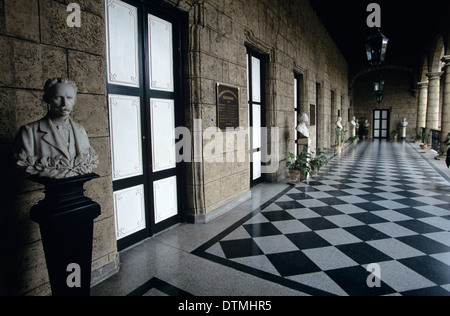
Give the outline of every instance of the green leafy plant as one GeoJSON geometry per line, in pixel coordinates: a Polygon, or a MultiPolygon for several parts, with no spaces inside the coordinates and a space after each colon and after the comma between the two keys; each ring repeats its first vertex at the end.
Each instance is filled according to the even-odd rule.
{"type": "Polygon", "coordinates": [[[359,140],[359,136],[358,135],[354,135],[356,136],[350,138],[350,139],[353,143],[358,141],[359,140]]]}
{"type": "Polygon", "coordinates": [[[342,143],[345,142],[347,135],[348,130],[346,125],[345,124],[341,130],[341,141],[342,143]]]}
{"type": "Polygon", "coordinates": [[[315,157],[310,158],[310,162],[309,160],[311,171],[315,172],[319,172],[321,168],[329,163],[329,161],[326,155],[324,154],[325,150],[319,148],[314,156],[315,157]]]}
{"type": "Polygon", "coordinates": [[[311,172],[311,168],[310,161],[312,157],[311,154],[306,151],[302,151],[299,155],[295,156],[294,154],[290,152],[286,153],[287,157],[286,167],[292,172],[297,171],[305,178],[307,178],[308,174],[311,172]]]}
{"type": "Polygon", "coordinates": [[[422,143],[425,144],[429,144],[429,134],[430,130],[429,128],[426,128],[422,129],[422,143]]]}
{"type": "Polygon", "coordinates": [[[392,138],[394,138],[398,136],[399,134],[399,130],[396,126],[391,132],[391,134],[390,132],[392,138]]]}

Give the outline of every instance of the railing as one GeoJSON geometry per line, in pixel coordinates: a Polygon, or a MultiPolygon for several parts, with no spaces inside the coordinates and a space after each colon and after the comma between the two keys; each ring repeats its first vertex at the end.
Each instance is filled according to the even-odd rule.
{"type": "Polygon", "coordinates": [[[437,152],[440,153],[441,143],[441,131],[433,130],[431,130],[431,148],[437,152]]]}

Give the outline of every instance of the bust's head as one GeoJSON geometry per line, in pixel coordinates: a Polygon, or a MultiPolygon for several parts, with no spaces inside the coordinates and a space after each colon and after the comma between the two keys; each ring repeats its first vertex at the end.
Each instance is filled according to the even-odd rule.
{"type": "Polygon", "coordinates": [[[305,113],[303,113],[300,118],[300,123],[305,123],[305,124],[309,122],[309,118],[307,114],[305,113]]]}
{"type": "Polygon", "coordinates": [[[76,101],[76,97],[78,89],[75,83],[67,79],[60,78],[48,79],[44,87],[44,94],[43,98],[45,102],[49,105],[49,114],[53,117],[66,119],[70,115],[72,111],[76,101]]]}

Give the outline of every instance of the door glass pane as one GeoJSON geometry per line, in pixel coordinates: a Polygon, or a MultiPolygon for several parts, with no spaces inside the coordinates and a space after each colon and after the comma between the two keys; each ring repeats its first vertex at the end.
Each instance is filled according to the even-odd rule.
{"type": "Polygon", "coordinates": [[[387,136],[387,131],[386,130],[382,130],[381,132],[381,136],[382,138],[386,138],[387,136]]]}
{"type": "Polygon", "coordinates": [[[150,89],[173,92],[174,90],[173,61],[172,36],[172,24],[166,21],[152,15],[148,15],[149,27],[150,67],[150,89]]]}
{"type": "Polygon", "coordinates": [[[382,129],[387,129],[387,121],[386,120],[382,120],[382,129]]]}
{"type": "Polygon", "coordinates": [[[379,130],[375,130],[374,132],[374,136],[375,138],[379,138],[380,136],[380,131],[379,130]]]}
{"type": "Polygon", "coordinates": [[[111,134],[112,168],[112,174],[113,180],[118,180],[140,175],[143,173],[141,131],[140,98],[138,97],[115,95],[109,95],[110,126],[111,134]]]}
{"type": "Polygon", "coordinates": [[[297,109],[297,104],[298,100],[297,102],[298,98],[297,100],[298,97],[297,94],[298,88],[297,83],[298,85],[298,80],[296,79],[294,79],[294,108],[297,109]]]}
{"type": "Polygon", "coordinates": [[[378,120],[377,119],[374,123],[374,128],[376,129],[380,129],[380,121],[378,120]]]}
{"type": "Polygon", "coordinates": [[[165,179],[154,182],[154,197],[155,219],[155,223],[157,224],[178,214],[177,197],[177,177],[171,177],[165,179]]]}
{"type": "Polygon", "coordinates": [[[139,231],[146,228],[145,219],[144,189],[144,185],[137,186],[114,192],[113,196],[114,198],[114,208],[116,224],[116,237],[119,239],[126,237],[139,231]]]}
{"type": "Polygon", "coordinates": [[[388,117],[388,112],[386,111],[382,111],[382,119],[387,119],[388,117]]]}
{"type": "Polygon", "coordinates": [[[106,21],[107,59],[108,83],[116,85],[139,87],[138,35],[138,27],[137,8],[119,0],[110,0],[106,8],[106,21]]]}
{"type": "Polygon", "coordinates": [[[380,111],[375,111],[374,114],[375,119],[380,119],[380,111]]]}
{"type": "Polygon", "coordinates": [[[175,129],[174,112],[174,100],[154,99],[150,99],[151,109],[151,120],[152,146],[153,172],[174,168],[176,167],[175,129]]]}
{"type": "Polygon", "coordinates": [[[253,134],[253,149],[256,149],[261,147],[261,106],[254,103],[253,108],[253,126],[252,130],[253,134]]]}
{"type": "Polygon", "coordinates": [[[257,152],[253,153],[253,180],[259,179],[261,176],[262,175],[261,170],[261,152],[257,152]]]}
{"type": "Polygon", "coordinates": [[[252,57],[252,86],[253,96],[252,101],[257,102],[261,102],[261,62],[258,58],[252,57]]]}

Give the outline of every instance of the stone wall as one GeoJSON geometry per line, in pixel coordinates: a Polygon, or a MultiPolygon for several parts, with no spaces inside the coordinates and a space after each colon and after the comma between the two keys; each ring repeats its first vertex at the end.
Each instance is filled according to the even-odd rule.
{"type": "Polygon", "coordinates": [[[100,162],[99,168],[94,171],[102,177],[86,185],[86,194],[102,206],[102,214],[95,222],[93,258],[93,270],[103,269],[106,274],[109,266],[114,270],[117,255],[113,216],[108,119],[106,96],[105,69],[105,41],[104,10],[102,1],[90,0],[79,1],[81,8],[81,27],[69,28],[66,23],[68,15],[67,4],[72,1],[34,0],[0,0],[0,155],[2,178],[0,224],[0,245],[2,249],[2,259],[0,263],[0,294],[26,295],[49,295],[50,288],[38,225],[29,220],[29,208],[44,197],[43,187],[24,179],[15,169],[12,158],[14,138],[20,126],[38,120],[46,114],[47,108],[42,99],[44,82],[50,77],[67,77],[78,83],[79,91],[73,119],[84,126],[90,138],[91,144],[99,154],[100,162]]]}
{"type": "MultiPolygon", "coordinates": [[[[266,117],[267,127],[279,127],[279,139],[273,141],[281,157],[274,163],[279,166],[277,172],[264,175],[267,181],[278,181],[284,178],[286,171],[284,158],[287,151],[293,152],[295,135],[294,116],[294,73],[302,75],[301,112],[309,112],[310,104],[316,104],[316,84],[320,83],[319,107],[320,147],[328,147],[332,146],[334,123],[330,119],[337,117],[337,111],[348,112],[349,105],[348,90],[348,68],[346,62],[307,1],[255,0],[242,1],[220,0],[207,0],[190,9],[190,78],[195,74],[196,81],[190,81],[191,96],[190,110],[194,118],[202,119],[204,129],[216,126],[216,95],[214,89],[217,82],[238,86],[241,91],[240,113],[241,127],[248,128],[246,53],[247,47],[266,56],[266,76],[265,81],[266,117]],[[335,91],[336,105],[332,114],[331,105],[331,90],[335,91]]],[[[249,189],[250,166],[248,162],[227,164],[217,163],[206,163],[192,166],[191,174],[192,179],[187,182],[192,193],[189,207],[191,215],[198,216],[209,213],[222,206],[234,198],[244,195],[249,189]]],[[[316,128],[311,126],[311,144],[316,145],[316,128]]],[[[207,146],[209,140],[203,140],[202,147],[207,146]]],[[[182,7],[186,0],[176,3],[182,7]]],[[[244,150],[235,146],[234,151],[244,150]]],[[[344,116],[344,125],[348,117],[344,116]]],[[[270,148],[269,153],[276,149],[270,148]]]]}

